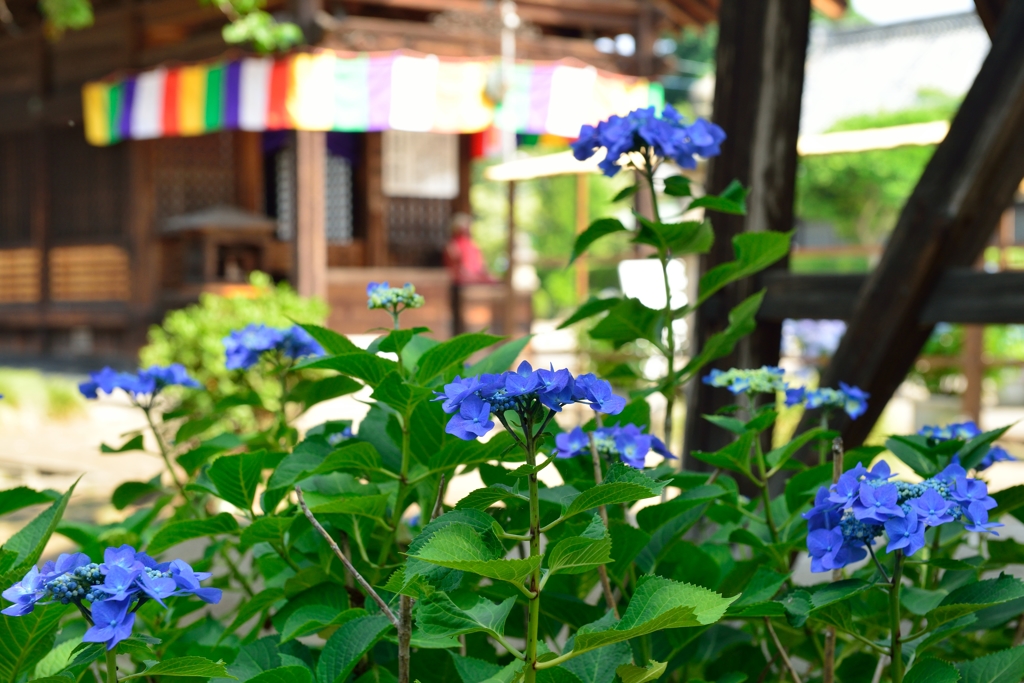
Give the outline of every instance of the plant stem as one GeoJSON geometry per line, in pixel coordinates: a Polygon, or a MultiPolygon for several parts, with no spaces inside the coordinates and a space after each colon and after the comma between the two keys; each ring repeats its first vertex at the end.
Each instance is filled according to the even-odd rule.
{"type": "MultiPolygon", "coordinates": [[[[540,565],[531,574],[529,587],[533,594],[529,601],[524,676],[524,683],[536,683],[537,674],[539,621],[540,613],[540,565]]],[[[530,534],[529,549],[531,558],[540,555],[540,524],[538,474],[534,472],[529,475],[530,534]]],[[[525,424],[524,429],[524,436],[527,442],[526,457],[528,465],[533,468],[536,464],[536,457],[531,424],[525,424]]]]}
{"type": "MultiPolygon", "coordinates": [[[[598,566],[598,571],[604,594],[607,606],[612,610],[616,620],[620,617],[614,597],[608,575],[606,566],[602,564],[598,566]]],[[[589,441],[594,471],[595,484],[600,485],[603,479],[598,451],[595,438],[592,431],[589,435],[589,441]]],[[[598,507],[601,518],[607,530],[609,527],[609,521],[606,506],[603,505],[598,507]]]]}
{"type": "Polygon", "coordinates": [[[410,650],[412,627],[412,608],[413,600],[409,596],[400,595],[400,603],[398,633],[398,683],[410,683],[410,663],[411,659],[410,650]]]}
{"type": "Polygon", "coordinates": [[[335,541],[319,522],[308,508],[300,487],[296,484],[295,489],[300,507],[307,518],[317,531],[328,543],[334,553],[342,562],[345,567],[363,589],[368,596],[376,602],[384,614],[397,629],[399,625],[399,621],[387,604],[366,580],[359,573],[345,554],[341,550],[335,541]]]}
{"type": "Polygon", "coordinates": [[[764,620],[766,628],[774,643],[784,664],[789,671],[794,683],[801,683],[801,680],[773,627],[769,618],[765,616],[764,620]]]}
{"type": "Polygon", "coordinates": [[[890,652],[891,658],[890,673],[891,683],[902,683],[904,673],[902,655],[900,592],[903,569],[904,556],[901,550],[896,550],[895,562],[890,590],[889,601],[891,640],[890,652]]]}
{"type": "Polygon", "coordinates": [[[778,543],[778,533],[771,509],[771,496],[769,488],[769,478],[767,474],[767,468],[763,452],[759,440],[755,439],[754,448],[756,453],[758,466],[760,472],[762,497],[765,511],[765,519],[773,543],[778,543]]]}
{"type": "MultiPolygon", "coordinates": [[[[824,440],[819,440],[819,465],[823,465],[827,463],[828,445],[824,440]]],[[[822,410],[820,421],[820,426],[823,430],[827,430],[829,425],[828,416],[828,410],[822,410]]]]}
{"type": "MultiPolygon", "coordinates": [[[[836,627],[831,625],[826,627],[824,652],[822,656],[823,664],[822,683],[834,683],[836,636],[836,627]]],[[[836,437],[832,444],[832,454],[833,472],[832,483],[836,484],[844,470],[844,451],[841,437],[836,437]]],[[[832,582],[842,579],[842,570],[836,569],[832,571],[832,582]]],[[[823,413],[823,428],[827,429],[827,418],[823,413]]]]}
{"type": "Polygon", "coordinates": [[[107,671],[106,673],[107,683],[118,683],[116,657],[116,648],[106,650],[106,655],[107,671]]]}
{"type": "Polygon", "coordinates": [[[179,491],[185,501],[191,506],[192,502],[178,476],[171,462],[168,449],[156,426],[151,413],[151,408],[147,407],[142,407],[145,417],[157,443],[159,451],[167,469],[171,476],[176,487],[179,491]]]}

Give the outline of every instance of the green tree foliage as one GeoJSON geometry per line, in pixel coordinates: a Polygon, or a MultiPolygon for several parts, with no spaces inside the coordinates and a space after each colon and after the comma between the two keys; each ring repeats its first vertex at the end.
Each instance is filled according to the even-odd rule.
{"type": "MultiPolygon", "coordinates": [[[[935,146],[908,146],[894,149],[803,157],[800,161],[797,180],[797,214],[802,220],[831,223],[841,238],[851,243],[879,244],[892,229],[905,202],[934,152],[935,146]]],[[[935,121],[949,120],[956,111],[958,100],[940,94],[923,92],[919,98],[920,104],[912,109],[852,117],[839,122],[829,131],[849,131],[935,121]]]]}

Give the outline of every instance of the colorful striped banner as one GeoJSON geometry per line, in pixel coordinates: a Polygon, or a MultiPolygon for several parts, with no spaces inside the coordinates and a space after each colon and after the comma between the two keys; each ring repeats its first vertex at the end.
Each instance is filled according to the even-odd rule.
{"type": "Polygon", "coordinates": [[[102,147],[125,140],[198,135],[221,130],[269,131],[290,129],[359,132],[393,130],[457,133],[479,132],[494,126],[519,133],[576,137],[581,126],[640,107],[664,103],[660,84],[606,72],[575,62],[518,62],[513,68],[510,86],[498,106],[488,98],[489,86],[500,78],[500,63],[496,58],[450,59],[407,52],[354,54],[315,49],[277,57],[246,57],[158,68],[137,74],[87,83],[82,92],[86,140],[102,147]]]}

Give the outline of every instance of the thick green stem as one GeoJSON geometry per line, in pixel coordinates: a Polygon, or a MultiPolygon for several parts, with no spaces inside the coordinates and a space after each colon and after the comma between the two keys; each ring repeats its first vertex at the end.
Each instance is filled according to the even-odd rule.
{"type": "Polygon", "coordinates": [[[767,475],[767,468],[763,452],[759,443],[755,441],[755,449],[758,465],[760,472],[761,488],[765,515],[765,519],[773,543],[778,543],[778,532],[775,524],[771,507],[771,496],[769,488],[769,478],[767,475]]]}
{"type": "Polygon", "coordinates": [[[118,683],[116,659],[116,648],[106,650],[106,673],[107,683],[118,683]]]}
{"type": "MultiPolygon", "coordinates": [[[[529,587],[533,594],[529,601],[529,613],[525,658],[524,683],[536,683],[539,629],[541,572],[539,566],[531,574],[529,587]]],[[[532,472],[529,476],[530,518],[530,539],[529,543],[530,557],[537,557],[540,553],[540,540],[541,536],[538,483],[537,474],[532,472]]],[[[536,465],[536,457],[534,443],[532,436],[532,425],[528,424],[524,432],[527,442],[526,456],[528,465],[532,467],[536,465]]]]}
{"type": "Polygon", "coordinates": [[[889,610],[891,637],[890,653],[891,657],[890,673],[891,683],[903,683],[904,665],[902,657],[901,619],[900,602],[900,592],[904,561],[903,552],[898,550],[895,556],[895,562],[889,596],[889,610]]]}

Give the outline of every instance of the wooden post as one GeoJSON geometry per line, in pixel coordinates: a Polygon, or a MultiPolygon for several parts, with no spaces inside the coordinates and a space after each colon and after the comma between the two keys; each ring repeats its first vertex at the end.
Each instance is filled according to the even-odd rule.
{"type": "Polygon", "coordinates": [[[1007,3],[989,53],[942,142],[938,146],[900,216],[879,263],[862,288],[846,333],[822,380],[825,386],[836,386],[840,380],[860,387],[871,394],[867,413],[854,421],[839,419],[833,428],[842,430],[845,444],[853,447],[862,443],[932,332],[933,324],[921,323],[921,314],[941,277],[948,269],[973,265],[984,250],[1004,208],[1008,206],[1024,173],[1024,3],[1007,3]]]}
{"type": "Polygon", "coordinates": [[[507,258],[508,266],[505,275],[506,303],[504,310],[504,316],[502,334],[506,336],[514,335],[517,316],[517,310],[516,293],[514,288],[515,248],[516,235],[515,226],[515,180],[508,182],[507,194],[508,200],[507,233],[507,258]]]}
{"type": "Polygon", "coordinates": [[[366,266],[389,266],[387,219],[387,199],[383,193],[383,175],[382,134],[378,132],[365,133],[365,153],[364,157],[365,173],[366,231],[366,266]]]}
{"type": "Polygon", "coordinates": [[[237,184],[236,189],[236,200],[239,207],[250,212],[259,213],[265,211],[264,200],[264,168],[262,148],[262,135],[256,132],[236,131],[234,135],[235,164],[237,184]]]}
{"type": "MultiPolygon", "coordinates": [[[[576,177],[576,235],[585,231],[589,223],[589,176],[585,173],[578,173],[576,177]]],[[[589,289],[589,270],[586,255],[582,255],[575,261],[576,273],[576,294],[577,304],[581,304],[587,300],[589,289]]]]}
{"type": "Polygon", "coordinates": [[[323,131],[296,131],[296,230],[295,239],[296,287],[299,295],[327,298],[327,266],[325,212],[326,139],[323,131]]]}
{"type": "Polygon", "coordinates": [[[967,383],[962,399],[962,409],[964,414],[976,423],[980,422],[983,377],[984,373],[983,347],[984,333],[984,325],[966,325],[964,331],[965,335],[961,358],[962,358],[963,370],[967,383]]]}
{"type": "MultiPolygon", "coordinates": [[[[713,249],[701,259],[701,273],[734,258],[730,238],[744,231],[791,230],[793,226],[793,204],[797,158],[796,149],[810,17],[810,0],[723,0],[720,9],[720,36],[717,54],[717,74],[713,118],[728,134],[722,155],[710,161],[708,186],[711,192],[721,192],[734,178],[751,188],[747,217],[712,214],[716,237],[713,249]]],[[[731,440],[724,431],[713,427],[700,417],[732,401],[729,393],[695,381],[689,390],[685,450],[717,451],[731,440]]],[[[714,368],[753,367],[778,364],[781,324],[760,324],[756,334],[737,345],[735,352],[715,363],[714,368]]],[[[695,346],[700,349],[714,333],[726,328],[728,311],[759,288],[752,278],[730,285],[696,314],[695,346]]]]}

